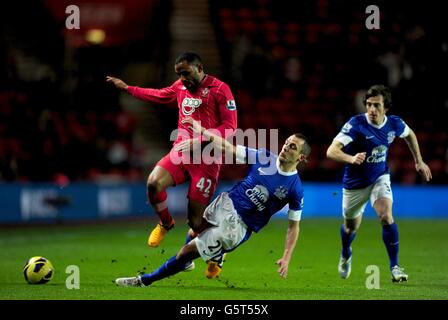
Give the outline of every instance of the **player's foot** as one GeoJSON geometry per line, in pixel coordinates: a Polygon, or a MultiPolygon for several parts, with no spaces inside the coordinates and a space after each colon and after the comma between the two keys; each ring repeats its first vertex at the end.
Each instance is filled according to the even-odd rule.
{"type": "Polygon", "coordinates": [[[145,286],[141,280],[141,277],[139,276],[135,277],[119,278],[118,277],[115,281],[115,282],[118,286],[129,287],[143,287],[145,286]]]}
{"type": "Polygon", "coordinates": [[[211,260],[207,261],[207,267],[205,273],[206,277],[209,279],[213,279],[219,276],[220,272],[221,274],[223,264],[226,254],[224,254],[215,260],[211,260]]]}
{"type": "Polygon", "coordinates": [[[341,255],[338,266],[338,271],[341,278],[346,279],[350,276],[351,270],[352,255],[348,258],[345,258],[341,255]]]}
{"type": "Polygon", "coordinates": [[[193,270],[195,269],[195,265],[194,261],[190,261],[186,263],[183,270],[184,272],[188,272],[193,270]]]}
{"type": "Polygon", "coordinates": [[[391,270],[392,278],[392,282],[400,282],[407,281],[408,277],[408,276],[405,272],[404,274],[404,269],[396,265],[391,270]]]}
{"type": "Polygon", "coordinates": [[[168,231],[174,227],[174,219],[173,219],[171,224],[167,226],[163,225],[159,223],[153,230],[150,235],[148,239],[148,245],[151,247],[158,247],[161,242],[166,234],[168,233],[168,231]]]}

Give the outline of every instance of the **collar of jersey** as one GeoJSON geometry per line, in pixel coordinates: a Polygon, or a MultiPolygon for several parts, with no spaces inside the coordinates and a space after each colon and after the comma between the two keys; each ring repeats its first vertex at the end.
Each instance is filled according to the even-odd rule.
{"type": "Polygon", "coordinates": [[[213,78],[207,74],[206,73],[204,78],[200,84],[198,88],[198,89],[200,88],[211,87],[213,82],[213,78]]]}
{"type": "Polygon", "coordinates": [[[387,120],[387,116],[385,114],[385,117],[383,123],[379,125],[376,125],[369,121],[368,116],[366,112],[365,114],[366,119],[368,123],[368,124],[378,129],[380,129],[386,124],[387,120]]]}
{"type": "Polygon", "coordinates": [[[276,166],[279,174],[283,175],[284,176],[292,176],[296,174],[297,174],[297,170],[290,172],[286,172],[281,170],[280,167],[279,163],[279,159],[277,157],[276,162],[276,166]]]}

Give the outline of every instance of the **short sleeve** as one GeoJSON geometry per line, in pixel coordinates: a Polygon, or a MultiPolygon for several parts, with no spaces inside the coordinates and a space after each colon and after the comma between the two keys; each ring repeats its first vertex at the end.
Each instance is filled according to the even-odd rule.
{"type": "Polygon", "coordinates": [[[400,117],[396,116],[392,116],[391,118],[393,119],[395,125],[396,135],[397,136],[401,137],[399,138],[404,138],[408,136],[410,132],[410,128],[408,126],[400,117]]]}
{"type": "Polygon", "coordinates": [[[341,143],[345,146],[352,142],[355,138],[357,133],[356,125],[356,121],[353,117],[347,122],[345,123],[338,135],[333,139],[341,143]]]}
{"type": "Polygon", "coordinates": [[[304,200],[303,195],[298,189],[293,196],[291,198],[289,202],[289,206],[288,215],[289,220],[300,221],[302,213],[304,200]]]}

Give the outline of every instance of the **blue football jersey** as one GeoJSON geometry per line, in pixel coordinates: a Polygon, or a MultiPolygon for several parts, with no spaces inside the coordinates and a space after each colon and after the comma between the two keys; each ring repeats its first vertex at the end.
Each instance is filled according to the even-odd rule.
{"type": "Polygon", "coordinates": [[[291,220],[300,220],[302,211],[303,201],[303,189],[301,181],[297,171],[291,172],[284,172],[279,169],[278,162],[278,156],[264,149],[257,150],[240,146],[237,146],[237,154],[246,153],[243,157],[246,163],[250,163],[250,169],[246,177],[232,188],[228,193],[237,212],[248,227],[256,232],[265,226],[273,215],[284,207],[289,203],[289,210],[288,215],[291,220]]]}
{"type": "Polygon", "coordinates": [[[386,116],[382,125],[375,125],[369,121],[366,114],[361,114],[353,117],[345,124],[335,139],[344,145],[343,149],[347,154],[354,155],[361,152],[366,152],[366,160],[360,165],[346,164],[344,168],[343,185],[344,189],[358,189],[367,187],[376,181],[381,175],[389,173],[389,169],[387,163],[387,157],[389,148],[396,136],[403,138],[409,134],[409,128],[402,119],[394,115],[386,116]]]}

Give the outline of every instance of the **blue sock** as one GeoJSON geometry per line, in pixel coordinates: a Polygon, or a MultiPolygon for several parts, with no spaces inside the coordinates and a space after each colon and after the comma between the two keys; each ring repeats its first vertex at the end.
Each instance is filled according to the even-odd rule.
{"type": "Polygon", "coordinates": [[[383,225],[382,231],[382,235],[383,241],[386,247],[390,262],[390,268],[391,268],[398,264],[399,241],[399,235],[397,226],[394,222],[390,225],[383,225]]]}
{"type": "Polygon", "coordinates": [[[176,256],[174,256],[169,259],[161,266],[156,270],[153,272],[149,274],[145,274],[141,276],[141,279],[144,285],[149,285],[154,282],[175,274],[183,270],[185,266],[185,263],[180,263],[176,258],[176,256]]]}
{"type": "Polygon", "coordinates": [[[346,259],[350,257],[352,253],[350,247],[350,246],[356,235],[356,232],[355,232],[348,234],[345,231],[344,224],[342,224],[340,229],[340,233],[342,245],[342,250],[341,255],[346,259]]]}

